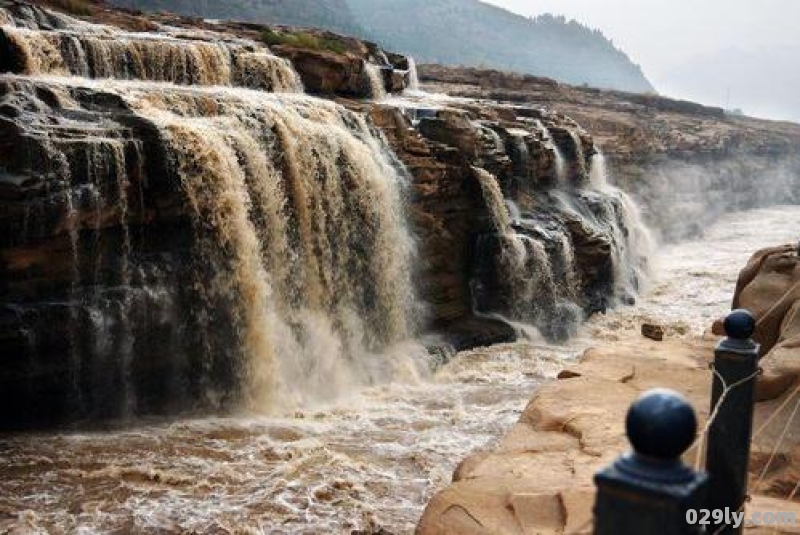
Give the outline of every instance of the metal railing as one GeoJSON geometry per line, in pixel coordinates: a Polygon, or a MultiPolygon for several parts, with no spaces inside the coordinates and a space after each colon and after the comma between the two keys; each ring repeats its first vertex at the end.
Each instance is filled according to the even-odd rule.
{"type": "Polygon", "coordinates": [[[714,518],[710,525],[690,524],[687,514],[690,510],[743,512],[747,498],[747,483],[755,399],[755,381],[758,375],[759,346],[751,339],[757,323],[748,311],[736,310],[725,319],[726,338],[718,344],[712,369],[714,375],[711,398],[711,410],[707,425],[699,434],[696,467],[689,466],[681,459],[698,437],[698,421],[692,406],[683,396],[673,391],[660,389],[647,392],[630,407],[626,421],[626,429],[633,451],[622,456],[595,476],[597,488],[594,533],[598,535],[618,535],[739,534],[743,528],[730,522],[731,514],[720,520],[714,518]],[[699,470],[704,450],[706,454],[705,471],[699,470]]]}

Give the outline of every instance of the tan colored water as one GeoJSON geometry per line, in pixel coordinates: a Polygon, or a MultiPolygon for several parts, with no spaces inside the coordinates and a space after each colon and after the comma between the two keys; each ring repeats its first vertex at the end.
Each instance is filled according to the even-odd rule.
{"type": "Polygon", "coordinates": [[[70,75],[100,79],[121,79],[159,81],[187,85],[219,85],[248,87],[277,92],[303,92],[302,81],[289,62],[272,54],[254,42],[241,39],[224,39],[219,35],[206,35],[208,43],[196,39],[204,33],[195,33],[195,39],[179,39],[182,35],[180,31],[167,28],[158,33],[131,33],[100,25],[71,23],[73,29],[47,31],[7,26],[0,18],[0,32],[21,52],[26,75],[70,75]]]}
{"type": "Polygon", "coordinates": [[[661,319],[692,332],[701,332],[713,318],[726,310],[738,271],[752,251],[765,245],[796,240],[800,221],[800,207],[779,207],[728,216],[710,229],[704,239],[660,249],[655,277],[648,295],[635,307],[592,319],[578,338],[565,347],[527,342],[462,353],[427,381],[417,385],[396,384],[357,391],[335,404],[286,418],[229,417],[170,422],[137,422],[126,431],[24,435],[0,438],[0,532],[17,530],[21,533],[144,533],[348,533],[354,529],[381,527],[397,533],[411,533],[427,499],[448,482],[455,464],[469,452],[492,443],[514,422],[536,388],[556,373],[560,365],[593,342],[635,335],[642,319],[661,319]]]}

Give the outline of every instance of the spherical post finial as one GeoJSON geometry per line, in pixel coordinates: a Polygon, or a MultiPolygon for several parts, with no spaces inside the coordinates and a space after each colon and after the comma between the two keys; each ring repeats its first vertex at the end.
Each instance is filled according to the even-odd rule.
{"type": "Polygon", "coordinates": [[[756,329],[756,321],[753,315],[748,310],[742,309],[731,312],[724,321],[724,330],[728,337],[737,340],[747,340],[751,338],[756,329]]]}
{"type": "Polygon", "coordinates": [[[698,425],[694,409],[685,397],[674,391],[666,389],[656,389],[644,393],[629,409],[626,420],[626,429],[629,440],[636,453],[645,457],[668,461],[676,460],[691,446],[695,439],[698,425]]]}

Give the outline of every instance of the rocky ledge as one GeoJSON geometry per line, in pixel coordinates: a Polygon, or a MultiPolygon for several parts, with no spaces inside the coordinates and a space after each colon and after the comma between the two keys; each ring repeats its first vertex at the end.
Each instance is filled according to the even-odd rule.
{"type": "MultiPolygon", "coordinates": [[[[650,221],[670,237],[697,230],[721,211],[795,199],[798,191],[800,126],[727,116],[719,110],[655,97],[575,88],[544,79],[495,72],[427,66],[419,72],[429,89],[467,98],[407,94],[397,99],[371,98],[402,91],[411,80],[408,58],[381,50],[378,45],[314,30],[194,19],[166,14],[147,16],[95,3],[78,19],[28,3],[0,0],[0,224],[3,230],[0,245],[0,352],[4,356],[0,401],[11,412],[6,421],[44,419],[72,410],[58,400],[81,388],[100,392],[86,403],[112,416],[127,405],[97,401],[118,396],[117,383],[132,380],[143,389],[142,412],[173,411],[172,396],[179,387],[199,396],[197,380],[168,382],[170,355],[180,354],[181,365],[200,375],[211,373],[224,391],[236,390],[227,380],[236,328],[218,328],[219,344],[202,340],[200,324],[231,325],[231,302],[214,307],[214,314],[201,314],[195,327],[174,321],[176,310],[199,310],[196,294],[205,284],[183,285],[191,273],[203,274],[191,208],[173,157],[165,156],[163,134],[119,95],[132,91],[193,103],[193,113],[203,118],[224,115],[225,94],[241,90],[309,92],[360,112],[359,119],[340,112],[349,128],[366,116],[368,133],[408,180],[405,196],[406,219],[417,244],[414,288],[423,307],[417,324],[441,353],[513,339],[516,331],[497,315],[534,324],[550,339],[565,339],[585,315],[604,310],[615,300],[631,303],[649,258],[637,235],[643,229],[627,194],[610,186],[603,170],[604,155],[620,185],[644,201],[650,221]],[[132,265],[140,274],[142,313],[130,324],[94,314],[84,301],[101,295],[114,315],[125,316],[131,302],[118,288],[128,286],[132,265]],[[126,351],[129,371],[108,378],[119,351],[126,351]],[[206,362],[197,362],[200,347],[225,347],[206,362]],[[179,306],[160,308],[155,301],[173,293],[179,306]],[[26,415],[14,410],[22,399],[35,399],[26,415]],[[169,341],[179,339],[192,347],[172,351],[169,341]],[[83,332],[111,333],[111,343],[83,332]],[[118,261],[121,249],[133,263],[118,261]]],[[[280,96],[285,105],[330,106],[330,101],[280,96]]],[[[275,155],[275,167],[292,175],[282,156],[275,155]]],[[[280,141],[286,133],[266,132],[280,141]]]]}
{"type": "Polygon", "coordinates": [[[617,184],[634,195],[644,205],[646,218],[666,239],[677,239],[697,234],[723,212],[767,204],[795,202],[800,191],[800,124],[762,120],[729,113],[722,109],[653,95],[627,93],[566,85],[549,79],[497,71],[447,67],[436,65],[419,65],[419,78],[427,89],[457,96],[546,108],[570,117],[589,133],[605,157],[617,184]]]}
{"type": "MultiPolygon", "coordinates": [[[[701,338],[658,342],[645,339],[627,339],[588,350],[577,364],[562,370],[557,381],[543,387],[529,403],[519,420],[494,449],[476,453],[461,462],[453,475],[453,484],[432,498],[419,524],[418,535],[457,533],[464,534],[591,533],[594,496],[593,475],[629,448],[622,424],[629,405],[644,391],[664,386],[681,392],[693,403],[703,425],[708,416],[712,378],[708,368],[718,338],[711,333],[701,338]]],[[[742,273],[733,306],[750,308],[759,320],[755,338],[762,342],[763,366],[767,372],[759,384],[754,429],[760,429],[777,408],[784,405],[797,383],[800,350],[797,341],[796,311],[800,261],[794,246],[787,245],[758,252],[742,273]]],[[[784,429],[783,421],[770,424],[753,442],[750,462],[752,510],[800,512],[799,503],[784,501],[795,487],[800,471],[800,421],[793,419],[777,452],[772,451],[784,429]]],[[[694,466],[697,452],[693,446],[683,460],[694,466]]],[[[779,533],[799,533],[797,526],[784,526],[779,533]]],[[[772,529],[747,531],[750,533],[774,533],[772,529]]]]}

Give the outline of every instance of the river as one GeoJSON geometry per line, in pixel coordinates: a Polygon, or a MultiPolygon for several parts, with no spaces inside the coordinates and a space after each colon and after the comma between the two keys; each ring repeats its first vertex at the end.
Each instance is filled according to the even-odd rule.
{"type": "Polygon", "coordinates": [[[474,450],[489,446],[515,421],[539,385],[554,378],[564,362],[573,359],[591,344],[636,335],[642,321],[654,320],[667,325],[671,336],[698,334],[727,309],[738,272],[752,252],[764,246],[797,241],[800,224],[800,207],[777,207],[724,216],[701,239],[659,248],[652,281],[636,306],[592,318],[569,345],[555,346],[534,340],[461,353],[431,377],[416,384],[396,384],[355,392],[336,403],[282,419],[247,416],[215,417],[177,421],[129,421],[123,429],[0,436],[0,533],[339,533],[383,528],[393,533],[411,533],[428,499],[447,484],[458,461],[474,450]]]}

